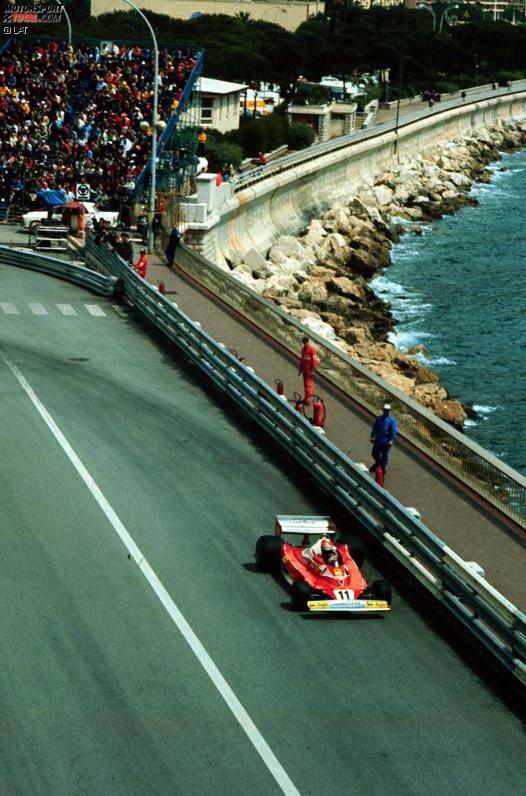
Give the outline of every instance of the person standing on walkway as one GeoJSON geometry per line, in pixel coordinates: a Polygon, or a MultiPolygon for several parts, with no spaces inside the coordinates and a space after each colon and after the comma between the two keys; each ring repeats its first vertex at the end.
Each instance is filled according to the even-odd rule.
{"type": "Polygon", "coordinates": [[[304,387],[304,397],[305,403],[309,404],[313,394],[313,380],[312,375],[318,365],[318,358],[317,351],[314,345],[310,342],[309,337],[305,336],[302,339],[302,346],[300,358],[299,373],[303,375],[304,387]]]}
{"type": "Polygon", "coordinates": [[[398,432],[397,422],[391,414],[391,407],[390,403],[385,403],[383,407],[383,411],[381,415],[377,416],[372,427],[370,440],[373,445],[372,452],[374,463],[370,469],[374,472],[377,468],[381,468],[384,473],[389,462],[390,451],[396,439],[398,432]]]}
{"type": "Polygon", "coordinates": [[[148,259],[146,249],[140,249],[140,255],[138,261],[132,267],[141,278],[146,279],[148,264],[148,259]]]}
{"type": "Polygon", "coordinates": [[[201,130],[198,135],[198,157],[204,156],[205,148],[207,137],[205,131],[201,130]]]}
{"type": "Polygon", "coordinates": [[[172,267],[174,262],[176,252],[181,238],[181,234],[176,224],[174,224],[171,232],[167,246],[165,250],[165,254],[167,259],[167,263],[169,267],[172,267]]]}
{"type": "Polygon", "coordinates": [[[116,242],[114,247],[116,251],[120,256],[123,259],[129,264],[131,264],[133,260],[133,245],[131,241],[128,233],[124,232],[120,236],[119,240],[116,242]]]}

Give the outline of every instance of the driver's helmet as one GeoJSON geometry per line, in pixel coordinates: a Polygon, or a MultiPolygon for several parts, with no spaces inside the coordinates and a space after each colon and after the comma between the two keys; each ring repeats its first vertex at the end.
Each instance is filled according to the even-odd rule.
{"type": "Polygon", "coordinates": [[[330,566],[334,566],[337,564],[338,560],[337,550],[334,544],[328,539],[325,538],[321,540],[321,554],[324,562],[330,566]]]}

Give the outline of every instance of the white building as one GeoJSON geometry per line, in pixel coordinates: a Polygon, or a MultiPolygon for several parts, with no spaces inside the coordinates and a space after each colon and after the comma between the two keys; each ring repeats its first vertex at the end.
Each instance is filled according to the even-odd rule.
{"type": "Polygon", "coordinates": [[[242,94],[248,87],[244,85],[205,77],[201,77],[200,84],[201,107],[200,114],[200,126],[204,128],[213,128],[223,133],[239,127],[239,119],[240,99],[242,94]]]}
{"type": "MultiPolygon", "coordinates": [[[[150,11],[160,14],[165,14],[177,19],[190,19],[193,14],[223,14],[234,16],[243,13],[249,14],[251,20],[261,20],[278,25],[290,31],[295,31],[300,24],[319,13],[324,14],[325,0],[141,0],[137,3],[143,11],[150,11]]],[[[91,0],[91,15],[96,16],[114,11],[126,10],[122,0],[91,0]]],[[[390,0],[397,3],[401,0],[390,0]]]]}

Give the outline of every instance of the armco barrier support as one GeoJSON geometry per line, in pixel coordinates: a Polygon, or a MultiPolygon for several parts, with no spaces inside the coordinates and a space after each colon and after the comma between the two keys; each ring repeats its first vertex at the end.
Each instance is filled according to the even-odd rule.
{"type": "Polygon", "coordinates": [[[94,271],[82,266],[76,265],[66,260],[62,260],[31,252],[18,249],[13,249],[6,246],[0,246],[0,263],[37,271],[56,277],[61,277],[88,289],[100,295],[109,296],[113,295],[117,281],[115,277],[94,271]]]}
{"type": "Polygon", "coordinates": [[[467,631],[474,636],[509,670],[522,688],[526,687],[526,616],[482,578],[409,511],[378,485],[356,464],[307,421],[232,353],[205,332],[166,297],[134,273],[120,257],[103,245],[95,245],[92,240],[87,244],[90,261],[117,278],[123,286],[125,298],[169,340],[250,418],[268,433],[288,454],[293,456],[326,491],[357,519],[367,532],[393,554],[464,626],[467,631]]]}

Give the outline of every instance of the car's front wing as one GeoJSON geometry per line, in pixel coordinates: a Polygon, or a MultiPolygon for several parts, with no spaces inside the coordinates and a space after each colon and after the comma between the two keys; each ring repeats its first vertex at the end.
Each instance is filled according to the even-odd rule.
{"type": "Polygon", "coordinates": [[[338,600],[324,599],[316,599],[307,601],[307,607],[309,611],[340,611],[356,613],[361,613],[384,612],[390,610],[390,606],[386,601],[370,599],[338,600]]]}

